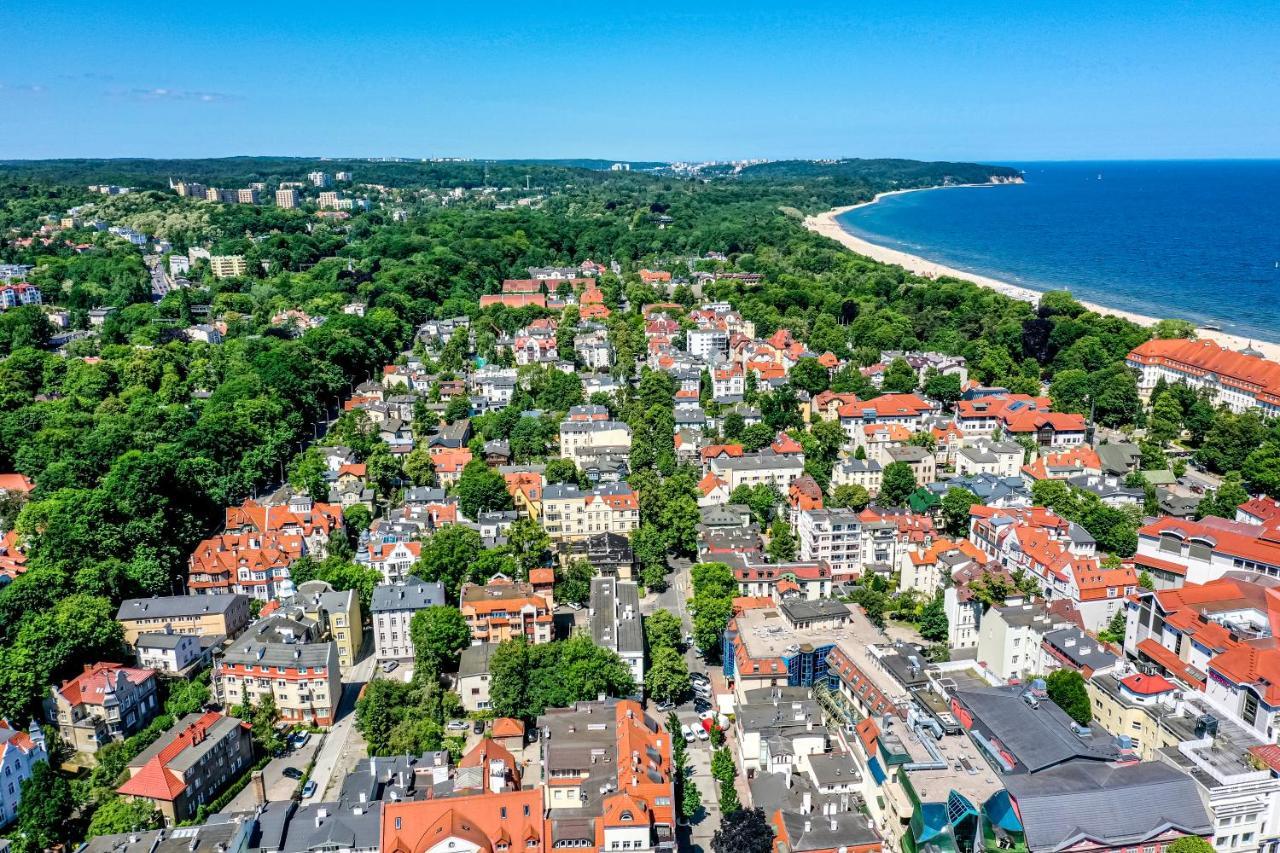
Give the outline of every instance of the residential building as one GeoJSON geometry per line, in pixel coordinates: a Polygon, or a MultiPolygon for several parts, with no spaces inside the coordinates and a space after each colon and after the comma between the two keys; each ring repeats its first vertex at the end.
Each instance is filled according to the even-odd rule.
{"type": "Polygon", "coordinates": [[[795,531],[798,544],[798,558],[803,561],[821,560],[830,565],[833,582],[855,579],[861,574],[863,565],[861,547],[862,537],[861,522],[856,512],[845,509],[815,509],[798,512],[796,516],[795,531]]]}
{"type": "Polygon", "coordinates": [[[456,691],[465,710],[471,713],[491,709],[489,664],[492,653],[498,648],[498,643],[473,644],[462,650],[459,662],[456,691]]]}
{"type": "Polygon", "coordinates": [[[709,470],[726,483],[729,493],[744,485],[751,486],[766,484],[774,486],[780,493],[785,494],[793,481],[804,473],[803,458],[793,455],[778,455],[761,453],[712,458],[708,464],[709,470]]]}
{"type": "Polygon", "coordinates": [[[236,191],[236,201],[241,204],[250,204],[255,205],[260,202],[259,191],[252,188],[241,188],[236,191]]]}
{"type": "Polygon", "coordinates": [[[198,637],[188,634],[179,634],[170,629],[160,633],[146,633],[139,635],[135,643],[135,649],[139,666],[174,675],[188,674],[209,664],[211,660],[211,647],[204,645],[198,637]]]}
{"type": "Polygon", "coordinates": [[[592,639],[596,645],[616,652],[630,669],[637,696],[643,691],[645,668],[645,639],[639,607],[639,593],[636,583],[612,577],[595,577],[590,582],[589,616],[592,639]]]}
{"type": "Polygon", "coordinates": [[[144,728],[160,711],[158,696],[158,677],[154,669],[131,668],[115,663],[99,663],[85,666],[82,673],[51,688],[43,703],[46,720],[56,726],[61,740],[90,764],[94,762],[93,757],[104,744],[121,741],[144,728]]]}
{"type": "Polygon", "coordinates": [[[1041,647],[1041,662],[1037,672],[1046,674],[1065,668],[1078,672],[1087,680],[1095,674],[1107,674],[1115,670],[1120,662],[1116,655],[1106,649],[1104,645],[1075,626],[1069,626],[1046,632],[1043,637],[1041,647]]]}
{"type": "Polygon", "coordinates": [[[606,420],[570,420],[561,423],[559,437],[560,456],[574,461],[575,465],[581,466],[589,451],[598,451],[611,450],[625,455],[629,454],[632,438],[630,426],[622,422],[606,420]]]}
{"type": "Polygon", "coordinates": [[[20,282],[0,286],[0,311],[27,305],[37,305],[42,304],[42,293],[36,285],[25,282],[20,282]]]}
{"type": "Polygon", "coordinates": [[[525,638],[530,644],[545,643],[552,640],[552,620],[553,602],[543,595],[536,594],[532,583],[514,581],[502,575],[496,575],[483,585],[463,583],[459,595],[459,609],[471,631],[472,643],[498,643],[515,638],[525,638]]]}
{"type": "Polygon", "coordinates": [[[162,814],[166,825],[171,826],[194,817],[199,807],[214,801],[228,785],[249,770],[253,763],[253,747],[249,723],[215,712],[196,713],[184,717],[172,728],[131,760],[128,766],[130,777],[115,790],[123,797],[149,800],[162,814]]]}
{"type": "Polygon", "coordinates": [[[45,737],[37,725],[33,724],[29,732],[16,729],[6,720],[0,718],[0,829],[15,821],[22,796],[22,782],[31,778],[34,765],[48,759],[45,737]]]}
{"type": "Polygon", "coordinates": [[[121,624],[126,645],[133,646],[140,634],[173,632],[179,634],[213,638],[219,637],[236,638],[250,622],[249,598],[241,593],[215,596],[163,596],[124,600],[117,610],[116,621],[121,624]]]}
{"type": "Polygon", "coordinates": [[[872,497],[877,496],[881,486],[883,471],[883,465],[878,461],[863,459],[850,458],[835,464],[832,471],[831,480],[832,489],[845,485],[856,485],[862,487],[872,497]]]}
{"type": "Polygon", "coordinates": [[[981,619],[981,627],[977,645],[977,658],[1004,680],[1019,679],[1028,674],[1042,673],[1042,645],[1045,634],[1065,626],[1063,622],[1050,615],[1042,601],[1027,601],[1000,607],[991,607],[981,619]]]}
{"type": "Polygon", "coordinates": [[[948,582],[958,572],[966,568],[985,564],[988,560],[979,549],[966,539],[953,540],[942,538],[931,541],[927,546],[906,551],[906,560],[901,563],[899,590],[914,590],[929,599],[948,586],[948,582]]]}
{"type": "Polygon", "coordinates": [[[358,590],[352,589],[337,591],[327,581],[311,580],[301,584],[291,600],[292,606],[299,608],[305,617],[316,622],[321,636],[333,641],[337,648],[340,667],[344,669],[354,665],[363,641],[363,618],[358,590]]]}
{"type": "Polygon", "coordinates": [[[1000,478],[1011,478],[1019,476],[1025,454],[1024,448],[1016,442],[994,442],[980,440],[958,449],[956,455],[956,474],[961,477],[983,475],[988,475],[1000,478]]]}
{"type": "Polygon", "coordinates": [[[209,261],[212,274],[217,278],[226,278],[242,276],[247,273],[247,265],[243,255],[210,255],[209,261]]]}
{"type": "Polygon", "coordinates": [[[451,850],[485,853],[492,851],[535,851],[552,848],[547,841],[547,823],[544,817],[541,790],[491,790],[486,788],[482,793],[404,802],[393,801],[383,804],[378,850],[388,853],[422,853],[451,850]]]}
{"type": "Polygon", "coordinates": [[[917,483],[926,486],[936,480],[936,461],[932,452],[925,448],[913,445],[903,445],[894,447],[889,447],[884,450],[884,460],[886,465],[897,463],[907,464],[911,469],[917,483]]]}
{"type": "Polygon", "coordinates": [[[343,692],[336,643],[313,641],[317,627],[314,622],[304,623],[278,616],[269,616],[259,621],[215,662],[215,692],[225,704],[259,703],[268,695],[273,696],[281,721],[328,726],[332,724],[336,708],[343,692]]]}
{"type": "Polygon", "coordinates": [[[368,559],[370,566],[379,570],[382,574],[384,584],[393,585],[405,582],[413,565],[417,562],[421,553],[421,542],[405,541],[384,542],[380,543],[370,543],[368,550],[368,559]]]}
{"type": "Polygon", "coordinates": [[[285,209],[294,209],[300,206],[300,192],[296,189],[278,189],[275,193],[275,206],[285,209]]]}
{"type": "Polygon", "coordinates": [[[728,357],[729,335],[727,331],[715,328],[690,329],[686,334],[686,346],[689,353],[710,362],[728,357]]]}
{"type": "Polygon", "coordinates": [[[326,173],[319,171],[308,172],[307,178],[313,187],[322,188],[330,187],[332,182],[330,176],[326,173]]]}
{"type": "Polygon", "coordinates": [[[420,610],[446,604],[444,585],[439,581],[427,582],[410,575],[400,584],[380,584],[374,588],[370,606],[376,658],[381,662],[388,660],[408,661],[414,659],[415,653],[410,630],[413,615],[420,610]]]}
{"type": "Polygon", "coordinates": [[[597,534],[607,532],[628,535],[639,526],[638,497],[626,482],[601,484],[592,490],[584,492],[572,484],[552,484],[543,489],[541,520],[545,530],[554,543],[561,545],[597,534]]]}
{"type": "Polygon", "coordinates": [[[676,808],[671,740],[662,723],[647,716],[638,701],[609,699],[601,701],[580,702],[569,708],[549,710],[537,718],[537,729],[544,734],[540,742],[543,780],[542,794],[549,832],[547,847],[554,849],[581,847],[602,851],[630,850],[645,853],[674,853],[676,808]]]}

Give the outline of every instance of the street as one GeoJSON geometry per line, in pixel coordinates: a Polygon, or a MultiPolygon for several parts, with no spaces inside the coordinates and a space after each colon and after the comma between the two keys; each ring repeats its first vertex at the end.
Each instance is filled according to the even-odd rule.
{"type": "MultiPolygon", "coordinates": [[[[285,768],[293,768],[302,774],[318,749],[321,739],[320,735],[313,735],[305,746],[281,757],[272,759],[263,769],[266,787],[267,802],[284,801],[289,800],[301,784],[299,780],[283,775],[285,768]]],[[[254,810],[257,805],[255,787],[251,782],[236,795],[220,812],[227,814],[254,810]]]]}
{"type": "Polygon", "coordinates": [[[343,693],[336,715],[336,721],[324,738],[311,773],[311,779],[316,782],[316,789],[312,796],[303,800],[304,804],[325,800],[328,794],[336,795],[341,785],[341,781],[359,759],[365,757],[365,742],[354,726],[354,708],[361,690],[371,677],[376,660],[369,632],[361,651],[363,656],[343,677],[343,693]]]}
{"type": "MultiPolygon", "coordinates": [[[[709,741],[693,740],[687,746],[689,781],[696,785],[701,796],[702,807],[689,824],[677,826],[679,847],[685,850],[706,851],[720,823],[719,788],[710,770],[712,749],[709,741]]],[[[667,590],[645,596],[641,603],[641,615],[649,615],[659,610],[666,610],[678,616],[685,636],[692,632],[692,619],[688,611],[688,604],[693,595],[690,573],[691,561],[684,559],[670,559],[671,570],[667,590]]],[[[709,675],[715,694],[723,693],[726,688],[721,670],[717,667],[709,668],[689,645],[683,654],[689,670],[705,672],[709,675]]],[[[677,706],[676,713],[681,724],[701,725],[691,699],[677,706]]],[[[650,711],[665,727],[667,714],[655,711],[651,703],[650,711]]],[[[746,803],[745,788],[739,777],[740,798],[746,803]]]]}

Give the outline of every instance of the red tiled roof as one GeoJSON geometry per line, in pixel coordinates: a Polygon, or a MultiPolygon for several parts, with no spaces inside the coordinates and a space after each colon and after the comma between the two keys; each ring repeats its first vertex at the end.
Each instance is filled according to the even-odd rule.
{"type": "Polygon", "coordinates": [[[1177,686],[1159,674],[1149,674],[1135,673],[1121,680],[1121,684],[1130,691],[1139,695],[1150,696],[1175,690],[1177,686]]]}

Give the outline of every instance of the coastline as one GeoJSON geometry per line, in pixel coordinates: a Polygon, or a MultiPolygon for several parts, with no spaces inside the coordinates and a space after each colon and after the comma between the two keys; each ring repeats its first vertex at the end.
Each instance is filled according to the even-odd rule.
{"type": "MultiPolygon", "coordinates": [[[[803,224],[807,229],[836,241],[852,251],[882,263],[899,266],[911,273],[930,279],[949,277],[966,280],[1014,299],[1038,305],[1041,292],[992,277],[966,272],[908,253],[870,242],[847,231],[837,222],[837,217],[852,210],[876,203],[882,198],[892,195],[952,187],[934,187],[897,190],[877,194],[871,201],[840,207],[806,218],[803,224]]],[[[1197,339],[1211,340],[1223,347],[1238,351],[1250,345],[1268,359],[1280,362],[1280,342],[1248,338],[1221,331],[1197,327],[1197,339]]],[[[1160,319],[1083,300],[1077,300],[1090,311],[1098,314],[1123,318],[1145,327],[1152,327],[1160,319]]],[[[967,188],[999,186],[993,183],[960,185],[967,188]]]]}

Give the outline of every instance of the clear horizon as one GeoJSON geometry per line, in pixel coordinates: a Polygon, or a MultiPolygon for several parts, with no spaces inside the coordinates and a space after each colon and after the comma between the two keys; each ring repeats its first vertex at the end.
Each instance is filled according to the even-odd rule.
{"type": "Polygon", "coordinates": [[[568,3],[546,8],[500,4],[465,9],[435,4],[396,4],[364,16],[341,4],[275,3],[267,10],[235,0],[204,9],[74,2],[33,10],[0,11],[8,61],[0,73],[0,107],[13,130],[0,139],[0,159],[272,156],[509,159],[579,159],[611,151],[610,160],[807,159],[846,156],[1011,163],[1120,160],[1269,159],[1280,157],[1280,64],[1272,41],[1280,26],[1280,5],[1245,1],[1229,8],[1189,0],[1154,11],[1142,4],[1088,0],[1062,8],[1031,8],[1003,2],[893,4],[869,1],[856,8],[712,3],[689,9],[568,3]],[[317,150],[369,152],[357,155],[301,154],[317,150]]]}

